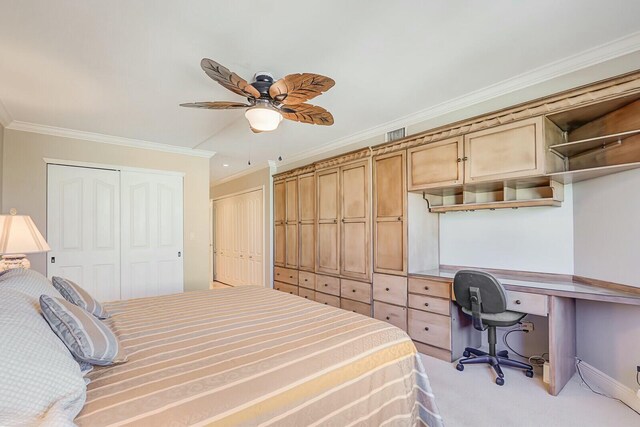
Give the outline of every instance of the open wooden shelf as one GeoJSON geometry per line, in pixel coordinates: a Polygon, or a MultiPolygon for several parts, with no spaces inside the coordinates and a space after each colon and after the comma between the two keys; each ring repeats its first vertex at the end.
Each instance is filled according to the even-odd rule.
{"type": "Polygon", "coordinates": [[[606,135],[583,139],[549,146],[549,150],[557,153],[565,157],[571,157],[579,155],[595,149],[604,149],[608,148],[613,144],[621,144],[626,138],[640,134],[640,129],[606,135]]]}
{"type": "Polygon", "coordinates": [[[423,193],[423,198],[429,202],[429,211],[433,213],[441,213],[461,211],[489,210],[526,207],[553,206],[561,206],[563,199],[563,184],[547,177],[538,177],[505,181],[430,190],[423,193]]]}

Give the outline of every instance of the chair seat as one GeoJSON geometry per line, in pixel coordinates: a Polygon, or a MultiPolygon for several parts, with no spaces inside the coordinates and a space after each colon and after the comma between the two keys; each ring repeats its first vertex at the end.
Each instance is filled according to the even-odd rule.
{"type": "MultiPolygon", "coordinates": [[[[513,311],[505,311],[501,313],[481,313],[483,325],[484,324],[489,326],[504,327],[512,326],[516,324],[526,316],[527,314],[513,311]]],[[[472,317],[472,310],[463,307],[462,311],[468,315],[472,317]]]]}

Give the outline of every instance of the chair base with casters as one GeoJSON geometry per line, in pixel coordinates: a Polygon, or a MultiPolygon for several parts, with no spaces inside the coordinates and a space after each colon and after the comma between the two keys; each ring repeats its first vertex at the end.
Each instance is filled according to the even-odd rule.
{"type": "MultiPolygon", "coordinates": [[[[464,358],[459,360],[456,369],[460,371],[464,370],[465,365],[476,364],[489,364],[495,371],[497,376],[495,382],[499,385],[504,385],[504,374],[501,367],[503,366],[524,369],[527,377],[533,378],[533,369],[532,365],[518,361],[509,359],[508,352],[504,350],[496,352],[496,327],[501,326],[507,327],[516,324],[527,314],[509,311],[504,312],[495,314],[483,314],[482,319],[483,324],[487,325],[489,348],[489,353],[470,347],[466,347],[463,354],[464,358]]],[[[461,309],[467,314],[471,315],[471,310],[465,308],[461,309]]]]}

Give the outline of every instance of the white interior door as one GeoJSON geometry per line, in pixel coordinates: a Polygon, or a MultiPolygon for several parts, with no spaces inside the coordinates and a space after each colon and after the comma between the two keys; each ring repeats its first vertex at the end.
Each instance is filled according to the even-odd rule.
{"type": "Polygon", "coordinates": [[[264,286],[263,241],[263,214],[264,210],[262,189],[214,201],[214,268],[216,280],[231,285],[253,285],[264,286]]]}
{"type": "Polygon", "coordinates": [[[56,165],[50,164],[48,168],[47,213],[47,240],[52,249],[49,253],[47,272],[49,277],[58,276],[67,278],[79,284],[99,301],[110,301],[120,299],[120,189],[119,171],[56,165]]]}
{"type": "Polygon", "coordinates": [[[121,171],[122,208],[122,252],[121,262],[122,274],[122,298],[125,299],[183,292],[183,176],[167,175],[149,173],[121,171]]]}

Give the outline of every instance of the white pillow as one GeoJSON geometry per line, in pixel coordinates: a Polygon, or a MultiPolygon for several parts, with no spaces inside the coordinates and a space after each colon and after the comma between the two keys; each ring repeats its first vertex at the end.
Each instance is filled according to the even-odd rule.
{"type": "Polygon", "coordinates": [[[0,284],[0,335],[2,342],[0,346],[0,426],[25,425],[73,425],[73,420],[83,407],[86,396],[86,386],[79,366],[65,346],[54,333],[40,313],[39,309],[29,294],[3,286],[6,282],[0,284]]]}

